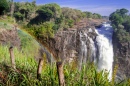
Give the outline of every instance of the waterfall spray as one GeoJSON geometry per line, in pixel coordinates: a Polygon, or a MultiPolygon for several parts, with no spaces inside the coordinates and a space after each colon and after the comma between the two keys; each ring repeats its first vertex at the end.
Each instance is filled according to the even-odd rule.
{"type": "Polygon", "coordinates": [[[108,79],[111,80],[112,78],[112,72],[113,58],[113,49],[112,40],[113,30],[111,26],[109,25],[111,24],[106,24],[108,23],[104,24],[103,24],[101,28],[95,29],[98,31],[96,31],[98,35],[96,38],[96,42],[95,40],[97,47],[97,51],[98,49],[97,54],[98,52],[96,60],[97,61],[96,64],[97,62],[97,67],[99,71],[103,70],[108,72],[109,74],[108,75],[108,79]]]}

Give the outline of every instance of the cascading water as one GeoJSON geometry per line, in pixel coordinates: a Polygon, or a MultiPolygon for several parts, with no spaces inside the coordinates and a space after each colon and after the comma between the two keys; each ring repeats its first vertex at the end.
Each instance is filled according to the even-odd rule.
{"type": "Polygon", "coordinates": [[[79,70],[81,70],[82,63],[86,63],[87,57],[87,43],[86,45],[87,41],[87,34],[85,32],[81,32],[79,33],[80,37],[80,44],[81,42],[80,47],[80,48],[79,52],[80,50],[79,55],[80,59],[79,60],[79,68],[80,66],[79,70]]]}
{"type": "Polygon", "coordinates": [[[112,40],[113,30],[112,25],[111,27],[109,23],[104,23],[101,28],[97,28],[95,31],[97,34],[96,39],[94,40],[86,34],[93,32],[91,31],[85,32],[84,30],[79,32],[80,40],[79,58],[79,69],[81,69],[81,65],[87,62],[86,61],[86,60],[93,61],[94,61],[94,62],[97,66],[97,70],[99,71],[103,70],[109,72],[108,78],[110,81],[112,77],[112,73],[113,57],[113,49],[112,40]],[[89,56],[88,54],[89,52],[89,56]],[[90,60],[89,58],[90,56],[90,60]]]}
{"type": "Polygon", "coordinates": [[[96,32],[98,35],[96,38],[95,42],[97,50],[97,56],[95,60],[95,61],[97,65],[97,67],[99,71],[103,70],[109,72],[108,79],[111,80],[112,76],[112,72],[113,58],[113,49],[112,40],[113,30],[112,26],[109,26],[111,25],[107,23],[103,23],[101,28],[97,28],[96,31],[96,32]]]}

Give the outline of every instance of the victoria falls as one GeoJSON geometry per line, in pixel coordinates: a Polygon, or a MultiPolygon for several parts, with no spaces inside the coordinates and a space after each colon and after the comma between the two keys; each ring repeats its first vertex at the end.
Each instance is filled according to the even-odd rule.
{"type": "Polygon", "coordinates": [[[130,23],[130,9],[129,5],[130,1],[126,0],[127,1],[120,0],[117,5],[117,1],[105,0],[107,1],[93,0],[89,1],[81,0],[67,0],[63,1],[57,0],[4,0],[0,0],[0,86],[130,86],[130,23]]]}

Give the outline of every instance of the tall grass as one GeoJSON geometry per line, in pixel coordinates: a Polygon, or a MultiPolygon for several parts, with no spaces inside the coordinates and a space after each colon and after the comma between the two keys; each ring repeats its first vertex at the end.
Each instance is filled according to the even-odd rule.
{"type": "MultiPolygon", "coordinates": [[[[58,86],[58,77],[56,65],[54,62],[52,65],[44,63],[44,64],[42,72],[41,81],[37,80],[37,76],[36,78],[37,72],[36,74],[38,64],[35,60],[35,59],[30,56],[28,56],[17,50],[17,48],[14,48],[15,59],[16,65],[16,69],[18,70],[13,70],[10,66],[10,58],[8,48],[10,47],[4,46],[0,46],[0,86],[58,86]]],[[[95,67],[94,64],[90,63],[88,63],[82,66],[82,70],[80,71],[72,65],[64,65],[64,69],[65,81],[66,86],[130,86],[130,81],[128,80],[123,81],[118,83],[114,83],[114,84],[107,79],[107,73],[103,74],[103,71],[99,72],[97,72],[95,67]]]]}
{"type": "Polygon", "coordinates": [[[40,44],[30,35],[25,31],[18,29],[18,35],[21,41],[21,44],[22,52],[28,55],[28,56],[33,54],[33,56],[38,56],[39,51],[40,47],[40,44]]]}

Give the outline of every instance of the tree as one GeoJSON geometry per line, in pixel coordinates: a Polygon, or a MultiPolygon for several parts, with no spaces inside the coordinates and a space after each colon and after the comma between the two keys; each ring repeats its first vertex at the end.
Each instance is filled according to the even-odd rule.
{"type": "Polygon", "coordinates": [[[103,17],[99,14],[95,13],[93,13],[93,18],[96,19],[101,19],[103,17]]]}
{"type": "Polygon", "coordinates": [[[130,33],[130,17],[129,20],[125,21],[123,24],[123,26],[126,28],[124,29],[130,33]]]}
{"type": "Polygon", "coordinates": [[[22,19],[23,22],[24,20],[29,21],[31,19],[32,16],[32,14],[35,14],[36,4],[34,0],[32,3],[29,3],[29,2],[19,3],[19,2],[15,3],[15,13],[14,13],[15,15],[14,15],[17,20],[22,19]],[[18,16],[21,17],[21,14],[23,18],[18,18],[18,16]],[[20,16],[19,15],[20,14],[20,16]],[[17,15],[18,14],[18,15],[17,15]]]}
{"type": "Polygon", "coordinates": [[[120,9],[119,9],[114,12],[110,15],[109,20],[111,20],[113,28],[114,28],[115,32],[116,35],[118,40],[120,41],[118,42],[129,42],[130,40],[130,36],[129,38],[130,34],[130,16],[128,15],[126,14],[128,14],[128,10],[124,8],[120,9]]]}
{"type": "Polygon", "coordinates": [[[9,8],[7,0],[0,0],[0,15],[4,14],[2,13],[4,12],[9,8]]]}
{"type": "Polygon", "coordinates": [[[13,0],[11,0],[11,6],[10,11],[11,17],[13,17],[14,9],[14,4],[13,0]]]}
{"type": "Polygon", "coordinates": [[[85,13],[87,18],[92,18],[93,16],[94,15],[90,12],[83,12],[85,13]]]}
{"type": "Polygon", "coordinates": [[[123,8],[121,10],[120,8],[120,13],[122,16],[127,14],[129,11],[127,9],[123,8]]]}
{"type": "Polygon", "coordinates": [[[61,13],[61,9],[60,6],[54,3],[50,4],[47,4],[40,7],[37,11],[38,15],[41,19],[49,21],[50,19],[54,19],[55,21],[55,19],[60,17],[61,13]]]}
{"type": "Polygon", "coordinates": [[[118,25],[123,23],[123,19],[122,16],[121,16],[117,13],[115,12],[111,14],[109,18],[110,21],[111,19],[111,22],[117,26],[118,26],[118,25]]]}

